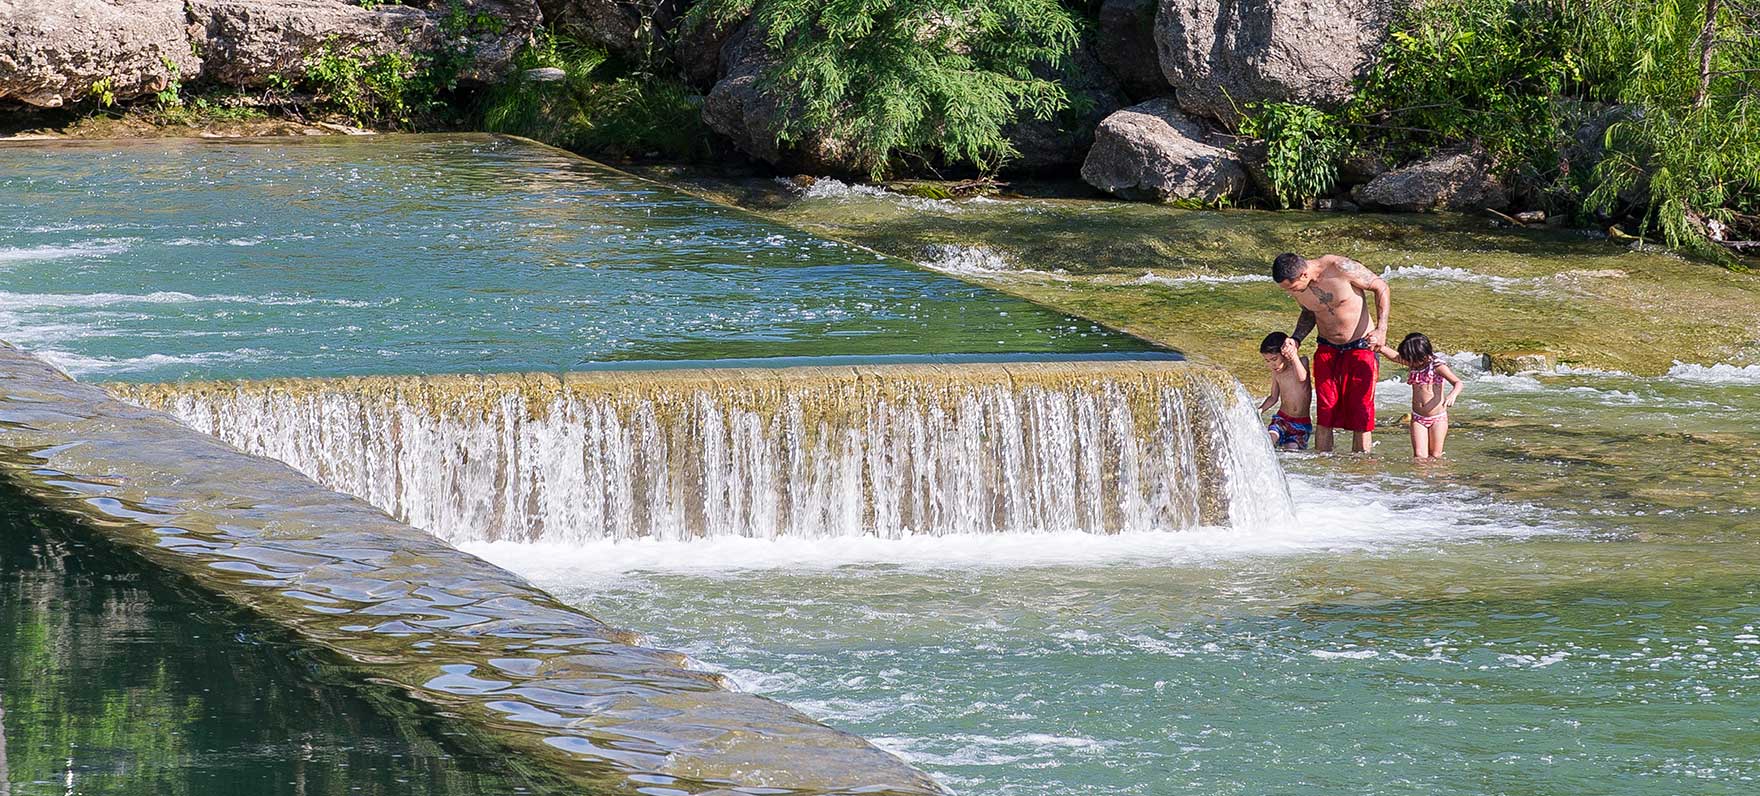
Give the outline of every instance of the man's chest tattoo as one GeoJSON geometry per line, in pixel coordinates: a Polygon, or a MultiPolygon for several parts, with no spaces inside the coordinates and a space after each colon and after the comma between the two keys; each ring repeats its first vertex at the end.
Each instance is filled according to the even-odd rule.
{"type": "Polygon", "coordinates": [[[1322,288],[1317,285],[1310,285],[1309,292],[1317,298],[1328,311],[1332,311],[1335,298],[1335,294],[1322,288]]]}

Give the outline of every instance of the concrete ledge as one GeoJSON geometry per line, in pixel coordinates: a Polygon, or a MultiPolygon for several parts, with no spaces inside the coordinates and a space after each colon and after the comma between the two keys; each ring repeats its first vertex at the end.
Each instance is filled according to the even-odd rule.
{"type": "Polygon", "coordinates": [[[635,639],[561,603],[512,574],[462,553],[352,497],[324,489],[284,464],[244,454],[159,412],[125,404],[8,345],[0,344],[0,475],[43,503],[83,519],[121,545],[359,665],[363,672],[485,729],[512,752],[595,793],[676,792],[730,795],[768,788],[807,794],[940,794],[932,779],[854,735],[829,728],[777,702],[728,690],[718,676],[691,669],[684,656],[640,646],[635,639]]]}

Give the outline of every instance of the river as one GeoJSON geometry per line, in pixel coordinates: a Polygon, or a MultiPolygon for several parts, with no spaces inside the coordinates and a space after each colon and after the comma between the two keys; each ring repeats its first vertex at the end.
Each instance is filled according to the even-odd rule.
{"type": "MultiPolygon", "coordinates": [[[[758,539],[731,532],[668,542],[596,532],[498,537],[464,526],[432,529],[612,623],[637,629],[753,690],[876,741],[963,794],[1402,793],[1748,793],[1760,772],[1753,673],[1760,653],[1759,441],[1748,419],[1760,410],[1760,368],[1705,358],[1628,373],[1578,365],[1543,374],[1489,375],[1443,332],[1432,332],[1468,379],[1446,463],[1413,465],[1396,426],[1372,457],[1279,456],[1288,485],[1251,487],[1267,506],[1293,500],[1293,518],[1271,510],[1221,525],[1198,522],[1113,535],[1002,525],[981,533],[895,533],[889,538],[801,529],[758,539]]],[[[52,358],[86,380],[140,383],[306,377],[342,376],[565,371],[611,363],[797,357],[793,362],[950,362],[1100,354],[1157,355],[1147,344],[1050,310],[785,227],[807,210],[749,216],[507,140],[445,137],[287,145],[188,143],[77,147],[9,169],[0,190],[34,198],[0,241],[8,282],[0,335],[52,358]],[[269,201],[275,215],[237,212],[269,201]]],[[[1559,255],[1594,263],[1615,256],[1601,243],[1476,230],[1500,279],[1533,279],[1559,255]]],[[[1130,300],[1247,308],[1251,321],[1284,316],[1245,280],[1138,285],[1130,300]]],[[[1389,366],[1379,396],[1384,413],[1398,417],[1409,398],[1389,366]]],[[[1269,463],[1262,440],[1241,434],[1227,445],[1269,463]]],[[[1504,287],[1509,301],[1537,314],[1532,290],[1504,287]]],[[[1232,484],[1259,484],[1244,465],[1223,469],[1232,484]]],[[[1180,217],[1188,238],[1202,240],[1202,218],[1180,217]]],[[[321,421],[278,433],[317,439],[321,421]]],[[[1034,285],[1058,282],[1055,264],[1034,285]]]]}

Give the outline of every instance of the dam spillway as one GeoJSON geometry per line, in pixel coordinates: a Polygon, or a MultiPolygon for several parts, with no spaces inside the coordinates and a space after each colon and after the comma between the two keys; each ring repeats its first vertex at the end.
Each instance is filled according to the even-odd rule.
{"type": "Polygon", "coordinates": [[[1237,382],[1221,370],[1183,362],[1130,361],[842,367],[692,369],[480,376],[376,377],[109,385],[122,399],[164,411],[243,450],[281,460],[327,486],[361,497],[403,520],[452,541],[580,542],[627,538],[903,536],[1071,531],[1106,533],[1276,522],[1290,516],[1282,475],[1237,382]]]}

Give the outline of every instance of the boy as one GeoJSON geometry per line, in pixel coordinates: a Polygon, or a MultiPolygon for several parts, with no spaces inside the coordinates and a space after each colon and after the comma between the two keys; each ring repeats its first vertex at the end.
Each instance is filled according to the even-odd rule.
{"type": "Polygon", "coordinates": [[[1286,335],[1281,332],[1273,332],[1265,337],[1261,345],[1261,353],[1271,373],[1272,381],[1271,393],[1259,406],[1261,412],[1275,405],[1279,406],[1267,428],[1268,436],[1274,447],[1284,450],[1305,450],[1313,428],[1309,413],[1312,397],[1312,385],[1307,360],[1292,349],[1285,350],[1286,335]]]}

